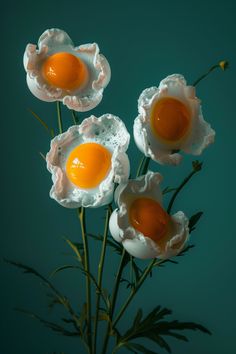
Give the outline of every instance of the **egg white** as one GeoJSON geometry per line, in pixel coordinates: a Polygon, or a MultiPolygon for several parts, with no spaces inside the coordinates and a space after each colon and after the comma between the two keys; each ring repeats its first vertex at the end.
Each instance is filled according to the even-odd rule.
{"type": "Polygon", "coordinates": [[[156,258],[165,259],[177,255],[184,247],[189,237],[188,220],[184,213],[180,211],[170,217],[171,219],[172,227],[167,239],[164,247],[159,247],[158,242],[154,242],[151,238],[145,236],[140,232],[131,226],[129,219],[129,210],[132,203],[135,199],[142,197],[150,198],[162,205],[162,193],[160,188],[160,184],[162,180],[162,176],[158,173],[148,171],[146,175],[140,177],[135,180],[129,180],[128,182],[117,187],[115,194],[116,200],[118,207],[112,214],[109,223],[109,227],[111,234],[116,241],[122,244],[126,251],[133,256],[141,259],[152,258],[156,258]]]}
{"type": "Polygon", "coordinates": [[[160,164],[169,164],[176,165],[180,163],[182,159],[182,155],[176,151],[180,150],[186,153],[196,155],[200,155],[205,148],[210,144],[214,142],[215,133],[209,124],[204,119],[202,113],[200,101],[195,95],[195,88],[192,86],[187,86],[186,82],[183,76],[178,74],[172,74],[161,81],[159,87],[153,87],[145,89],[141,94],[138,100],[138,108],[139,114],[134,122],[133,132],[135,141],[137,146],[144,154],[160,164]],[[186,135],[176,143],[164,141],[158,138],[157,136],[152,130],[150,121],[152,109],[156,102],[165,97],[171,97],[179,100],[189,109],[191,117],[190,126],[186,135]]]}
{"type": "Polygon", "coordinates": [[[110,114],[105,114],[98,118],[91,116],[83,121],[80,125],[71,126],[66,132],[55,137],[51,142],[51,146],[50,150],[46,156],[47,166],[48,170],[52,173],[52,177],[53,185],[50,192],[50,196],[63,206],[68,208],[87,207],[98,207],[110,203],[113,198],[114,184],[119,183],[126,182],[129,176],[130,169],[129,160],[126,151],[129,144],[130,136],[124,124],[120,118],[110,114]],[[97,143],[108,149],[112,155],[111,163],[111,167],[105,179],[95,188],[79,188],[68,180],[66,173],[66,161],[72,150],[77,146],[89,142],[97,143]]]}
{"type": "Polygon", "coordinates": [[[105,57],[101,54],[99,54],[99,48],[96,43],[80,45],[76,48],[67,33],[59,29],[48,29],[40,37],[38,43],[38,50],[36,45],[30,44],[27,45],[24,55],[24,66],[27,73],[27,83],[30,90],[37,98],[47,102],[60,101],[64,103],[69,109],[73,109],[77,111],[87,111],[98,105],[102,99],[104,89],[110,81],[111,73],[109,64],[105,57]],[[74,90],[66,90],[52,86],[44,79],[41,70],[43,64],[47,57],[58,52],[66,52],[78,57],[84,62],[88,70],[88,80],[86,84],[74,90]]]}

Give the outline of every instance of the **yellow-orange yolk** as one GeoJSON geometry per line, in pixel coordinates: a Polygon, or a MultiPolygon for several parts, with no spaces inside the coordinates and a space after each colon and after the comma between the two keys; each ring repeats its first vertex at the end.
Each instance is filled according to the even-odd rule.
{"type": "Polygon", "coordinates": [[[133,227],[144,235],[150,238],[156,242],[163,238],[166,234],[168,230],[169,216],[165,210],[161,206],[158,202],[150,198],[143,197],[145,198],[139,198],[134,200],[130,207],[129,212],[129,221],[133,227]]]}
{"type": "Polygon", "coordinates": [[[106,176],[111,166],[111,154],[106,148],[99,144],[95,143],[85,143],[78,146],[72,150],[66,162],[66,173],[69,180],[75,185],[81,188],[93,188],[97,186],[106,176]]]}
{"type": "Polygon", "coordinates": [[[80,87],[87,81],[88,73],[86,65],[77,57],[69,53],[65,52],[58,52],[48,57],[43,64],[42,69],[43,76],[47,82],[51,85],[62,89],[69,90],[73,90],[80,87]]]}
{"type": "Polygon", "coordinates": [[[151,124],[152,128],[157,135],[161,138],[170,142],[176,142],[185,136],[189,128],[190,124],[190,112],[187,106],[177,99],[170,97],[165,97],[167,98],[162,98],[156,102],[153,108],[151,115],[151,124]]]}

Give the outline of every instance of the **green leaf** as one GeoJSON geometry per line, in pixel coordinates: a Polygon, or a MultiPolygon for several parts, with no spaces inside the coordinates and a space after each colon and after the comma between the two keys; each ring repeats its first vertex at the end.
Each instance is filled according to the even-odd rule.
{"type": "Polygon", "coordinates": [[[51,293],[48,293],[47,295],[50,299],[49,304],[48,302],[48,306],[49,310],[52,310],[53,309],[55,305],[61,305],[61,303],[57,297],[53,295],[55,294],[51,293]]]}
{"type": "Polygon", "coordinates": [[[184,255],[191,249],[195,247],[196,246],[192,244],[187,246],[176,256],[179,257],[180,257],[184,255]]]}
{"type": "Polygon", "coordinates": [[[87,303],[84,303],[82,307],[81,313],[79,317],[79,326],[82,334],[84,331],[84,330],[87,314],[87,303]]]}
{"type": "Polygon", "coordinates": [[[42,323],[45,327],[49,328],[53,331],[63,335],[66,336],[80,336],[80,333],[78,332],[72,332],[59,325],[58,324],[44,319],[38,315],[36,314],[23,309],[15,309],[15,310],[24,314],[32,318],[37,320],[42,323]]]}
{"type": "Polygon", "coordinates": [[[83,250],[83,247],[81,243],[75,243],[70,240],[66,238],[64,238],[64,239],[74,252],[76,256],[80,263],[81,262],[83,266],[84,264],[84,257],[82,252],[81,254],[81,250],[83,250]]]}
{"type": "Polygon", "coordinates": [[[110,323],[111,321],[111,320],[107,312],[103,311],[99,311],[99,318],[98,316],[99,321],[106,321],[110,323]]]}
{"type": "Polygon", "coordinates": [[[211,335],[211,333],[208,329],[201,325],[196,323],[190,322],[180,322],[177,320],[173,320],[175,321],[167,322],[168,321],[159,322],[156,328],[160,332],[164,334],[166,331],[166,333],[170,331],[171,330],[198,330],[204,333],[211,335]]]}
{"type": "Polygon", "coordinates": [[[132,349],[137,350],[142,353],[147,354],[157,354],[156,350],[155,352],[151,350],[147,349],[147,348],[140,344],[134,343],[130,343],[130,342],[126,344],[126,346],[128,349],[132,349]]]}
{"type": "MultiPolygon", "coordinates": [[[[121,254],[122,254],[123,248],[120,244],[112,240],[107,239],[107,246],[112,247],[115,251],[116,253],[121,254]]],[[[103,236],[101,235],[96,235],[89,233],[87,233],[87,237],[88,236],[92,238],[97,241],[101,241],[102,243],[103,239],[103,236]]]]}
{"type": "MultiPolygon", "coordinates": [[[[135,317],[132,325],[124,334],[120,336],[116,348],[116,352],[120,346],[125,346],[130,345],[130,340],[141,338],[145,338],[150,340],[157,344],[160,347],[164,349],[169,353],[171,353],[171,349],[169,345],[166,340],[162,336],[171,336],[176,338],[180,340],[187,341],[187,337],[181,334],[175,332],[181,330],[198,330],[204,333],[210,334],[210,331],[201,325],[196,323],[190,322],[180,322],[176,320],[168,321],[164,320],[166,316],[172,314],[172,311],[166,308],[161,308],[160,306],[156,306],[150,313],[143,318],[141,309],[139,309],[135,317]]],[[[131,347],[138,350],[138,347],[131,347]]]]}
{"type": "Polygon", "coordinates": [[[41,152],[39,152],[39,155],[44,159],[42,160],[46,161],[46,156],[41,152]]]}
{"type": "Polygon", "coordinates": [[[203,212],[201,211],[197,213],[190,217],[189,222],[189,232],[191,233],[195,228],[195,226],[198,222],[203,214],[203,212]]]}
{"type": "Polygon", "coordinates": [[[111,305],[110,301],[110,297],[108,291],[105,289],[100,288],[98,284],[96,279],[92,273],[85,270],[86,269],[81,269],[81,270],[84,275],[88,275],[89,279],[92,281],[96,288],[96,291],[100,293],[103,300],[108,310],[109,310],[111,305]]]}
{"type": "Polygon", "coordinates": [[[19,269],[23,270],[23,272],[27,274],[31,274],[40,279],[44,285],[52,291],[55,297],[61,305],[65,306],[64,307],[69,313],[75,321],[76,323],[78,319],[76,312],[73,309],[68,299],[56,289],[54,285],[50,281],[37,271],[33,268],[31,267],[18,262],[13,261],[6,259],[4,259],[5,262],[19,268],[19,269]]]}
{"type": "Polygon", "coordinates": [[[142,309],[140,309],[138,310],[133,323],[133,327],[134,329],[137,328],[138,324],[139,325],[143,315],[142,309]]]}
{"type": "Polygon", "coordinates": [[[164,195],[170,193],[174,191],[176,191],[177,188],[172,188],[168,186],[167,187],[163,189],[162,194],[164,195]]]}
{"type": "Polygon", "coordinates": [[[58,273],[64,270],[69,269],[81,269],[80,267],[73,265],[66,265],[56,268],[52,273],[51,271],[50,278],[54,277],[57,273],[58,273]]]}
{"type": "Polygon", "coordinates": [[[45,122],[45,121],[40,118],[35,112],[30,109],[29,110],[29,111],[38,121],[50,135],[53,139],[54,135],[54,133],[53,129],[48,127],[48,126],[45,122]]]}

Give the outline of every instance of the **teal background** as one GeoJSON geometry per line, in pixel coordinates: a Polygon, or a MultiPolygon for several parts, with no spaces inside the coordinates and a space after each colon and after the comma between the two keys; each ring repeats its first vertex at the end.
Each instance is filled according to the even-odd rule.
{"type": "MultiPolygon", "coordinates": [[[[76,45],[96,41],[112,67],[112,79],[104,94],[104,100],[90,113],[98,116],[107,112],[114,113],[123,119],[131,134],[133,121],[137,114],[137,98],[143,89],[158,84],[161,79],[172,73],[183,73],[190,84],[212,65],[223,59],[229,59],[231,68],[225,72],[218,70],[198,85],[197,94],[202,100],[204,117],[216,129],[216,142],[200,156],[204,164],[203,171],[195,177],[178,198],[174,210],[184,210],[188,216],[200,210],[204,210],[204,216],[190,239],[197,246],[180,260],[179,265],[168,264],[163,268],[156,270],[154,276],[146,282],[119,326],[121,332],[125,330],[139,307],[149,312],[155,305],[160,304],[174,310],[173,318],[185,321],[194,321],[205,325],[213,332],[212,336],[188,332],[189,344],[169,339],[174,354],[229,354],[235,352],[235,298],[236,294],[235,277],[235,139],[236,121],[235,117],[236,7],[234,0],[226,0],[222,2],[204,1],[114,1],[35,1],[6,2],[2,7],[1,34],[1,187],[1,256],[20,261],[33,266],[47,276],[56,267],[73,261],[63,240],[64,235],[75,241],[80,239],[79,224],[74,211],[65,209],[49,198],[48,193],[51,186],[51,178],[38,152],[47,153],[49,146],[49,138],[44,130],[28,111],[29,107],[50,125],[56,127],[56,105],[40,101],[33,97],[26,86],[22,59],[26,43],[36,43],[44,29],[55,27],[63,29],[69,34],[76,45]]],[[[50,354],[63,351],[67,354],[83,353],[82,345],[77,340],[60,337],[46,329],[41,324],[13,311],[14,307],[26,308],[42,315],[54,319],[57,315],[48,313],[44,288],[34,279],[5,264],[1,264],[1,309],[0,354],[50,354]]],[[[57,286],[72,298],[75,307],[84,302],[84,279],[72,269],[56,276],[54,280],[57,286]]],[[[177,186],[190,169],[192,158],[186,155],[180,167],[161,167],[152,163],[151,168],[162,173],[164,177],[163,186],[177,186]]],[[[111,289],[118,257],[109,250],[105,270],[105,288],[111,289]]],[[[104,209],[89,210],[89,231],[102,231],[104,209]]],[[[132,139],[129,151],[133,172],[137,166],[140,155],[132,139]]],[[[101,244],[91,241],[92,267],[94,271],[101,244]]],[[[63,108],[63,117],[65,128],[71,124],[71,115],[63,108]]],[[[123,284],[119,303],[125,298],[125,288],[123,284]]],[[[79,116],[83,118],[90,116],[89,112],[79,116]]],[[[157,353],[165,353],[158,348],[157,353]]]]}

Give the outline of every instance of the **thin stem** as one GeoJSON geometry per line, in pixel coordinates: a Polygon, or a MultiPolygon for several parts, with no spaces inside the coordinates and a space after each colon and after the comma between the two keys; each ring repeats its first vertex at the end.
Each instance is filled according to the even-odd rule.
{"type": "MultiPolygon", "coordinates": [[[[123,270],[126,253],[125,249],[123,249],[123,250],[119,266],[118,271],[116,275],[115,283],[114,287],[111,301],[111,305],[109,315],[110,321],[112,322],[112,318],[114,313],[116,302],[117,297],[120,283],[122,272],[123,270]]],[[[105,354],[106,352],[109,339],[109,335],[111,324],[111,323],[108,323],[107,326],[104,343],[102,351],[102,354],[105,354]]]]}
{"type": "Polygon", "coordinates": [[[72,114],[72,117],[74,125],[77,125],[79,120],[78,119],[78,118],[75,111],[73,110],[71,110],[72,114]]]}
{"type": "Polygon", "coordinates": [[[211,67],[210,68],[210,69],[196,80],[192,85],[196,87],[199,83],[201,81],[205,78],[213,71],[218,68],[222,69],[223,71],[227,69],[229,65],[228,61],[223,60],[216,64],[211,67]]]}
{"type": "Polygon", "coordinates": [[[150,160],[150,157],[143,156],[138,167],[138,168],[137,172],[136,177],[139,177],[141,175],[146,174],[146,172],[147,172],[150,160]]]}
{"type": "Polygon", "coordinates": [[[142,171],[142,175],[146,174],[147,171],[149,166],[150,161],[150,157],[146,157],[144,165],[142,171]]]}
{"type": "Polygon", "coordinates": [[[149,264],[139,280],[135,288],[133,288],[129,296],[124,304],[121,309],[113,323],[112,326],[115,327],[125,311],[135,295],[145,280],[152,270],[152,268],[156,262],[156,261],[155,257],[149,264]]]}
{"type": "Polygon", "coordinates": [[[201,170],[202,164],[197,161],[194,161],[193,164],[193,169],[191,173],[187,176],[175,191],[170,201],[167,209],[167,213],[170,214],[173,204],[177,196],[182,189],[188,182],[192,177],[195,174],[201,170]]]}
{"type": "Polygon", "coordinates": [[[62,134],[63,130],[62,120],[61,111],[61,105],[60,101],[58,101],[56,102],[57,108],[57,112],[58,122],[58,126],[59,134],[62,134]]]}
{"type": "Polygon", "coordinates": [[[136,177],[138,177],[142,174],[141,173],[143,166],[144,162],[146,158],[147,157],[143,156],[138,167],[138,168],[137,172],[136,177]]]}
{"type": "Polygon", "coordinates": [[[123,249],[121,258],[120,263],[116,277],[115,282],[115,284],[112,296],[111,305],[110,315],[112,319],[112,317],[115,309],[116,301],[117,297],[120,283],[122,273],[124,266],[124,262],[126,254],[126,253],[125,249],[123,249]]]}
{"type": "Polygon", "coordinates": [[[87,337],[89,352],[92,353],[91,331],[91,284],[89,274],[90,274],[89,257],[89,251],[87,238],[86,233],[85,215],[85,211],[84,207],[82,207],[78,209],[78,215],[80,220],[82,237],[84,250],[84,267],[86,274],[86,304],[87,302],[86,310],[87,330],[87,337]]]}
{"type": "MultiPolygon", "coordinates": [[[[99,265],[98,268],[98,286],[100,290],[102,286],[102,280],[104,263],[105,257],[106,249],[108,234],[109,220],[112,210],[111,205],[109,205],[106,213],[106,217],[104,231],[102,247],[99,265]]],[[[98,319],[99,315],[100,299],[101,295],[100,291],[97,291],[96,298],[96,310],[94,326],[94,334],[93,349],[93,353],[96,354],[96,347],[97,335],[98,319]]]]}

